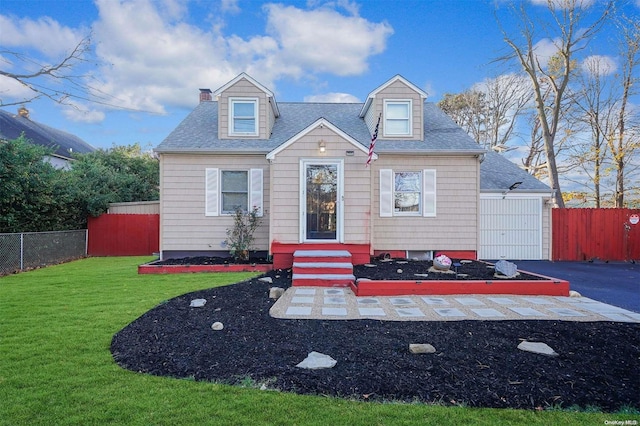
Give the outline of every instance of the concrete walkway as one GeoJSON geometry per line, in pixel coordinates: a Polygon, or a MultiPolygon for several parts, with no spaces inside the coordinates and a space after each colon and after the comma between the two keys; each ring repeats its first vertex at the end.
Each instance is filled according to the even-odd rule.
{"type": "Polygon", "coordinates": [[[284,319],[324,319],[328,320],[371,319],[390,321],[439,321],[474,320],[515,320],[605,321],[628,322],[640,322],[640,314],[585,297],[572,298],[568,297],[503,295],[406,296],[384,297],[356,297],[349,288],[303,287],[290,287],[276,302],[269,311],[272,317],[284,319]]]}

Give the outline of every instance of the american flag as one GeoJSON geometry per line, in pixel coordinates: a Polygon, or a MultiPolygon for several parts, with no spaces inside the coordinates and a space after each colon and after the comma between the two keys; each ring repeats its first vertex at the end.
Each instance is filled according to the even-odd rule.
{"type": "Polygon", "coordinates": [[[366,166],[369,166],[372,160],[372,158],[374,151],[375,143],[377,139],[379,126],[381,117],[381,114],[380,114],[373,134],[372,137],[369,149],[367,163],[366,161],[366,166]]]}

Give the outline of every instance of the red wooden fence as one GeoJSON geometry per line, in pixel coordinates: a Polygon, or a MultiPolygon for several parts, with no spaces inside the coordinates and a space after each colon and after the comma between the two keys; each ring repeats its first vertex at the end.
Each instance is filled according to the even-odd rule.
{"type": "Polygon", "coordinates": [[[553,233],[552,259],[558,261],[579,261],[595,259],[606,261],[619,261],[640,260],[640,223],[634,224],[636,215],[640,215],[640,209],[609,208],[605,209],[585,208],[552,209],[553,233]]]}
{"type": "Polygon", "coordinates": [[[126,256],[149,255],[159,251],[159,214],[105,214],[98,217],[88,217],[88,256],[126,256]]]}

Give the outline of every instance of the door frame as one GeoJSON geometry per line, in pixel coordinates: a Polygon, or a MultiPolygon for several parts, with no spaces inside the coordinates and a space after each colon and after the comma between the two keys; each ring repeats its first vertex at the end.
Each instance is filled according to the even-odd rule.
{"type": "Polygon", "coordinates": [[[344,202],[344,159],[327,159],[309,158],[300,160],[299,175],[300,194],[299,201],[300,210],[299,225],[299,243],[344,243],[344,210],[343,206],[344,202]],[[336,208],[336,239],[309,239],[306,237],[307,225],[307,213],[306,209],[307,205],[306,176],[306,168],[311,165],[336,165],[338,174],[337,183],[336,208]]]}

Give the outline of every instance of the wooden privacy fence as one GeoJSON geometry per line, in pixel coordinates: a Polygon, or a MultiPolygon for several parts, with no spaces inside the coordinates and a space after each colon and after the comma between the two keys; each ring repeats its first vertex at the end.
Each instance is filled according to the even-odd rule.
{"type": "Polygon", "coordinates": [[[105,214],[98,217],[88,217],[88,247],[87,251],[89,256],[127,256],[150,255],[159,251],[159,214],[105,214]]]}
{"type": "Polygon", "coordinates": [[[640,215],[640,209],[609,208],[603,209],[587,208],[552,209],[553,233],[552,257],[554,261],[580,261],[598,259],[605,261],[621,261],[640,260],[640,224],[636,220],[640,215]]]}

